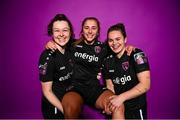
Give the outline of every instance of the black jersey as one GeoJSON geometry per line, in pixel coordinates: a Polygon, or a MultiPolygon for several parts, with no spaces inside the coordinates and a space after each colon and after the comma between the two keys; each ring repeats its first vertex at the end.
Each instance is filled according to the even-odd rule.
{"type": "MultiPolygon", "coordinates": [[[[139,83],[137,76],[137,73],[139,73],[143,71],[149,70],[149,64],[147,58],[142,50],[138,49],[134,49],[136,50],[132,52],[130,56],[128,56],[126,50],[120,59],[112,55],[108,56],[103,65],[103,75],[105,79],[111,79],[114,85],[114,89],[116,94],[118,95],[124,92],[129,90],[135,86],[139,83]]],[[[146,104],[146,95],[144,94],[140,96],[127,101],[125,101],[125,107],[129,109],[140,107],[144,104],[146,104]]]]}
{"type": "Polygon", "coordinates": [[[107,49],[106,49],[105,45],[98,41],[94,41],[96,42],[92,45],[88,45],[83,41],[73,47],[73,56],[74,62],[73,77],[73,81],[77,82],[75,83],[80,83],[85,85],[89,85],[90,84],[95,83],[99,84],[97,79],[97,75],[100,70],[103,61],[107,53],[107,49]]]}
{"type": "Polygon", "coordinates": [[[53,81],[52,89],[54,93],[58,98],[63,97],[61,96],[65,93],[62,93],[63,91],[65,92],[65,88],[71,83],[72,71],[72,65],[71,54],[67,49],[64,54],[57,50],[54,52],[53,52],[50,50],[44,50],[41,55],[39,61],[39,77],[42,82],[43,82],[53,81]]]}

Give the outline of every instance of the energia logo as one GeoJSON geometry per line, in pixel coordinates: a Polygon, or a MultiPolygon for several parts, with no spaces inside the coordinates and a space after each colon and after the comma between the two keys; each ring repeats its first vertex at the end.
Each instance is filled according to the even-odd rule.
{"type": "Polygon", "coordinates": [[[83,59],[87,59],[89,61],[87,62],[92,62],[93,61],[98,62],[98,57],[97,57],[94,55],[89,55],[86,53],[82,53],[76,52],[74,53],[75,57],[78,57],[83,59]]]}
{"type": "Polygon", "coordinates": [[[127,83],[125,82],[131,81],[131,76],[127,75],[129,76],[124,75],[124,76],[120,78],[118,77],[117,76],[114,80],[113,78],[113,81],[115,84],[120,84],[125,85],[127,83]]]}

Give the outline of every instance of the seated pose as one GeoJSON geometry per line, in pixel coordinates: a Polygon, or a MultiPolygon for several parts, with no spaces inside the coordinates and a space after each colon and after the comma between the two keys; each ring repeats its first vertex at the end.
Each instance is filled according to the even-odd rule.
{"type": "Polygon", "coordinates": [[[72,68],[72,61],[69,46],[73,41],[73,31],[72,26],[70,22],[66,16],[62,14],[57,14],[51,21],[48,26],[48,34],[53,37],[52,38],[54,42],[57,49],[54,52],[50,50],[44,50],[41,55],[39,61],[39,77],[41,81],[43,95],[42,100],[42,111],[44,119],[59,119],[64,118],[63,114],[63,109],[61,100],[66,92],[66,90],[69,86],[71,82],[72,68]]]}
{"type": "MultiPolygon", "coordinates": [[[[82,110],[83,103],[85,103],[93,107],[95,107],[102,110],[106,113],[108,114],[112,114],[112,118],[115,119],[123,119],[124,117],[124,108],[123,104],[122,104],[118,106],[112,106],[117,109],[109,109],[109,98],[113,96],[115,97],[114,93],[100,85],[98,78],[97,80],[97,75],[100,71],[101,66],[102,68],[102,63],[104,59],[107,55],[107,47],[98,40],[98,39],[100,32],[100,26],[99,22],[96,18],[92,17],[88,17],[83,20],[80,39],[75,42],[72,47],[72,53],[73,65],[72,84],[68,91],[64,96],[62,100],[65,118],[79,118],[80,114],[82,110]]],[[[52,42],[47,44],[48,48],[54,48],[52,42]]]]}
{"type": "Polygon", "coordinates": [[[110,100],[110,110],[114,110],[123,104],[125,105],[125,119],[147,119],[147,112],[146,93],[150,87],[150,72],[149,65],[147,57],[143,51],[139,49],[136,48],[130,55],[128,55],[125,49],[126,45],[125,45],[127,40],[125,26],[121,23],[109,27],[107,35],[107,41],[109,52],[111,52],[111,55],[110,55],[106,58],[102,68],[104,78],[106,81],[107,88],[114,92],[117,96],[112,96],[110,100]]]}

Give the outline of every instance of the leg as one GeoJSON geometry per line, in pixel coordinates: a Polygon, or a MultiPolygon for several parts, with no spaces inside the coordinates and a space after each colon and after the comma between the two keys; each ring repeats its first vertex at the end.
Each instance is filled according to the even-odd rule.
{"type": "Polygon", "coordinates": [[[144,120],[147,120],[147,112],[146,105],[145,105],[141,107],[136,109],[131,110],[127,109],[125,112],[125,118],[130,119],[144,120]]]}
{"type": "Polygon", "coordinates": [[[41,104],[42,114],[44,119],[63,119],[64,117],[63,112],[62,114],[59,110],[55,111],[55,107],[44,97],[42,99],[42,106],[41,104]]]}
{"type": "Polygon", "coordinates": [[[71,92],[67,92],[64,96],[62,100],[62,103],[64,111],[64,117],[68,119],[76,119],[80,117],[82,109],[83,101],[82,97],[77,93],[72,91],[71,92]]]}
{"type": "MultiPolygon", "coordinates": [[[[108,109],[109,97],[115,94],[109,90],[105,90],[98,98],[96,101],[96,108],[100,109],[104,109],[102,110],[107,109],[108,109]]],[[[124,106],[121,107],[117,110],[116,111],[112,111],[112,119],[124,119],[124,106]]]]}
{"type": "Polygon", "coordinates": [[[119,108],[117,108],[119,109],[113,112],[112,113],[112,119],[125,119],[124,110],[124,105],[123,105],[119,108]]]}

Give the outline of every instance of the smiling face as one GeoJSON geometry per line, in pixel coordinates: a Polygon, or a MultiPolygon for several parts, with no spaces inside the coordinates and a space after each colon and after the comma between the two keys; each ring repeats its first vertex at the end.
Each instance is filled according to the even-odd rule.
{"type": "Polygon", "coordinates": [[[56,42],[62,47],[63,47],[67,44],[70,39],[70,34],[71,36],[70,29],[70,28],[67,22],[68,21],[58,21],[60,20],[56,21],[53,23],[52,32],[53,39],[56,41],[54,42],[56,42]]]}
{"type": "Polygon", "coordinates": [[[116,30],[112,30],[114,31],[110,31],[108,34],[108,44],[112,51],[117,54],[123,54],[123,53],[125,49],[126,37],[125,39],[123,35],[120,31],[116,30]]]}
{"type": "Polygon", "coordinates": [[[83,35],[85,38],[85,42],[88,43],[93,43],[94,42],[96,37],[97,37],[98,33],[98,28],[99,30],[98,26],[97,21],[96,21],[92,19],[87,19],[89,20],[86,20],[83,26],[83,35]]]}

